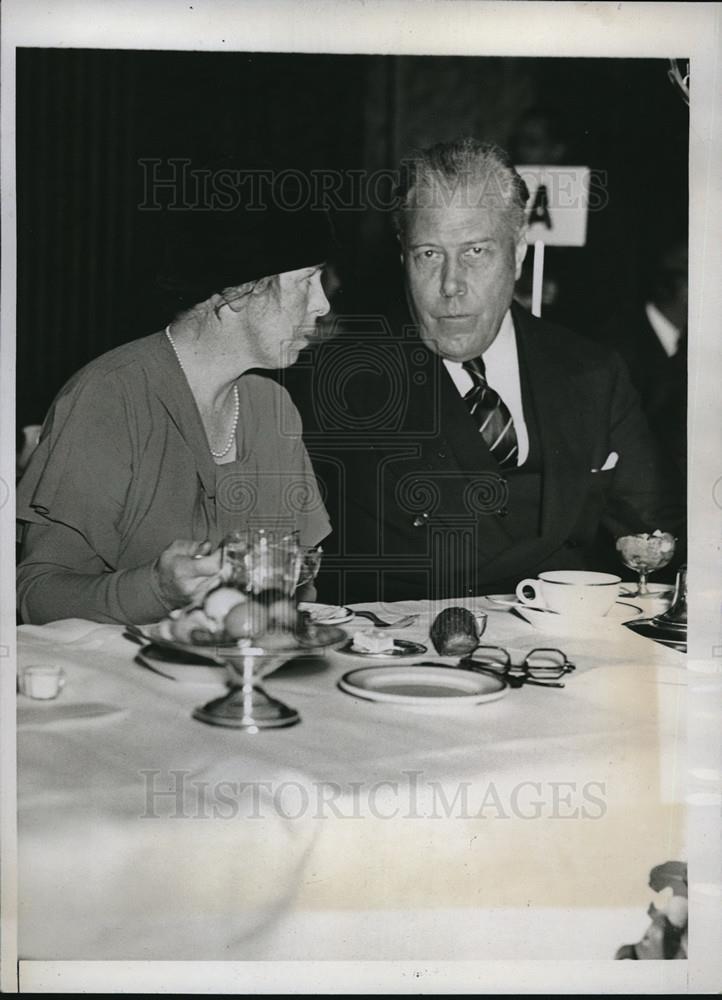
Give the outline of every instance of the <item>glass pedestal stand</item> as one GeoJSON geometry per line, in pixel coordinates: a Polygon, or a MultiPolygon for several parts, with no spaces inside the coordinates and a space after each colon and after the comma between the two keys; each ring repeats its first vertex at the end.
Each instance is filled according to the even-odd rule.
{"type": "MultiPolygon", "coordinates": [[[[298,656],[312,654],[339,646],[348,638],[340,628],[317,626],[307,634],[299,636],[287,635],[288,642],[278,648],[266,648],[251,643],[231,653],[225,650],[214,657],[225,664],[231,689],[229,693],[195,709],[192,714],[195,719],[211,725],[240,729],[252,734],[264,729],[292,726],[301,720],[297,710],[268,695],[260,683],[261,679],[276,670],[283,664],[298,656]]],[[[278,633],[272,637],[278,641],[278,633]]]]}

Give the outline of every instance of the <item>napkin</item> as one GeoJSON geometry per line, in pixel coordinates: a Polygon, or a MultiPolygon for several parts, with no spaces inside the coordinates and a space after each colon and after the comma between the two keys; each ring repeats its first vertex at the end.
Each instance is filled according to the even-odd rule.
{"type": "MultiPolygon", "coordinates": [[[[65,644],[85,641],[91,638],[94,633],[99,633],[97,641],[101,642],[100,637],[108,634],[109,625],[103,625],[87,620],[74,618],[61,620],[40,626],[25,625],[19,627],[18,631],[21,635],[46,642],[65,644]]],[[[123,626],[117,626],[118,633],[122,631],[123,626]]]]}
{"type": "Polygon", "coordinates": [[[103,720],[125,714],[127,710],[121,707],[105,703],[96,702],[71,704],[53,701],[41,704],[35,703],[26,705],[18,703],[17,718],[17,729],[42,727],[59,724],[103,720]]]}

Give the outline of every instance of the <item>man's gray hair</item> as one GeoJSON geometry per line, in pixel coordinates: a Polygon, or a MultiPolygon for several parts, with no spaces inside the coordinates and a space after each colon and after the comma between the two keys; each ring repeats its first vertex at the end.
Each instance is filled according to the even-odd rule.
{"type": "Polygon", "coordinates": [[[470,137],[463,137],[449,142],[439,143],[427,149],[416,151],[402,161],[395,196],[394,221],[397,233],[403,243],[407,213],[418,207],[443,207],[457,190],[468,193],[471,206],[504,212],[512,229],[520,235],[526,220],[525,209],[529,196],[527,185],[515,169],[508,153],[496,144],[477,140],[470,137]]]}

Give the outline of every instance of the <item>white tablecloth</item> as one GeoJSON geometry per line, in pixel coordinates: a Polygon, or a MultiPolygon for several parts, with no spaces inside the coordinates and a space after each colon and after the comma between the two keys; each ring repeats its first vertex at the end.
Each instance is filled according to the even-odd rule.
{"type": "MultiPolygon", "coordinates": [[[[336,687],[341,675],[364,662],[340,653],[290,662],[265,682],[268,691],[301,711],[301,725],[253,734],[207,726],[190,718],[193,708],[224,692],[220,688],[168,681],[135,662],[138,647],[119,628],[75,620],[19,629],[19,666],[52,662],[65,668],[67,684],[56,702],[38,702],[19,695],[19,952],[24,959],[446,959],[611,958],[620,944],[639,940],[647,925],[648,873],[655,864],[685,857],[683,804],[685,657],[610,624],[585,639],[542,635],[509,611],[491,611],[484,642],[504,644],[518,656],[536,646],[559,645],[578,666],[563,690],[524,687],[495,702],[452,711],[423,712],[355,699],[336,687]]],[[[412,601],[384,611],[420,610],[419,623],[394,635],[425,642],[436,661],[428,636],[431,609],[412,601]]]]}

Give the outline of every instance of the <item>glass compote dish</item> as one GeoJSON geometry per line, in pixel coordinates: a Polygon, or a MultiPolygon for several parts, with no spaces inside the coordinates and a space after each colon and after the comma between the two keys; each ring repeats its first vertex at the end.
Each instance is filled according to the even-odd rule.
{"type": "Polygon", "coordinates": [[[292,725],[301,720],[298,712],[267,694],[259,681],[293,657],[336,647],[347,638],[342,629],[311,624],[296,609],[296,595],[303,585],[313,581],[319,569],[321,556],[320,549],[306,549],[299,545],[298,532],[282,532],[263,529],[249,529],[233,533],[224,540],[222,565],[226,591],[231,587],[242,600],[230,608],[225,619],[225,630],[231,641],[216,648],[227,668],[231,693],[194,710],[194,717],[210,724],[241,728],[253,733],[259,729],[292,725]]]}
{"type": "Polygon", "coordinates": [[[639,533],[619,537],[616,542],[616,548],[624,565],[638,573],[638,584],[636,590],[626,595],[636,600],[643,599],[650,600],[657,596],[650,592],[647,582],[648,575],[668,565],[675,553],[676,540],[673,535],[657,530],[653,533],[639,533]]]}
{"type": "Polygon", "coordinates": [[[250,529],[229,535],[223,543],[222,583],[205,597],[202,607],[187,608],[157,625],[138,630],[144,639],[188,653],[199,654],[225,666],[230,692],[194,710],[193,717],[208,724],[242,729],[253,734],[261,729],[294,725],[300,720],[299,712],[266,693],[260,681],[291,658],[337,647],[348,638],[341,628],[312,624],[298,611],[296,597],[300,585],[313,580],[320,564],[320,551],[302,549],[296,532],[279,532],[262,529],[250,529]]]}

